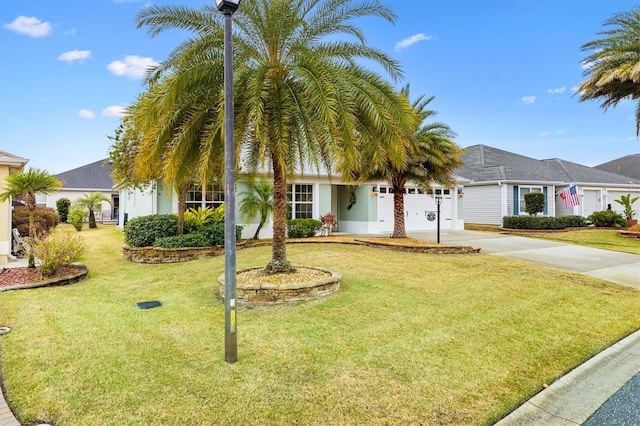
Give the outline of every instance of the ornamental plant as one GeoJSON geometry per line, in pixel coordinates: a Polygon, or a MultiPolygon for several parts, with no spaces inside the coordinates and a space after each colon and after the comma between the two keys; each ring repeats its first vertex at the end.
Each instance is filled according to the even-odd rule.
{"type": "Polygon", "coordinates": [[[41,274],[45,277],[53,276],[61,266],[68,265],[81,259],[86,250],[86,246],[81,236],[67,231],[59,231],[50,233],[45,239],[37,239],[33,245],[33,250],[35,257],[41,261],[40,270],[41,274]]]}

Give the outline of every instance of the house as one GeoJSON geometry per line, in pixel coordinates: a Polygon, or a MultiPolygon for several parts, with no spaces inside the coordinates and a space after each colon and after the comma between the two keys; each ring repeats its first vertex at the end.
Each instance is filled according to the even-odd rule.
{"type": "MultiPolygon", "coordinates": [[[[335,214],[338,222],[338,231],[344,233],[367,234],[391,233],[393,229],[393,192],[389,185],[383,182],[372,182],[365,184],[350,185],[344,182],[336,175],[304,173],[289,178],[289,195],[290,217],[295,218],[318,218],[327,213],[335,214]]],[[[415,186],[407,186],[405,193],[405,223],[407,231],[429,230],[436,229],[438,223],[432,219],[437,209],[435,197],[442,196],[440,229],[464,229],[461,198],[457,195],[462,193],[464,180],[460,178],[450,187],[435,186],[428,193],[415,186]]],[[[173,213],[178,211],[178,197],[159,185],[151,185],[146,189],[122,188],[120,192],[120,225],[135,217],[144,215],[173,213]]],[[[208,207],[216,207],[224,202],[224,191],[222,185],[213,185],[205,190],[194,184],[190,189],[187,196],[187,208],[208,207]]],[[[239,176],[236,185],[236,224],[244,226],[242,238],[252,238],[258,225],[258,218],[248,222],[238,213],[243,194],[249,187],[246,176],[239,176]]],[[[272,236],[272,225],[270,220],[261,230],[260,237],[267,238],[272,236]]],[[[270,175],[263,175],[262,178],[271,180],[270,175]]]]}
{"type": "Polygon", "coordinates": [[[635,180],[640,180],[640,154],[634,154],[625,156],[594,166],[595,168],[617,174],[629,177],[635,180]]]}
{"type": "MultiPolygon", "coordinates": [[[[545,194],[544,216],[580,215],[587,217],[593,212],[607,209],[609,205],[617,212],[622,213],[622,206],[613,201],[623,195],[640,196],[640,180],[627,177],[596,168],[589,167],[557,158],[553,159],[539,160],[484,145],[474,145],[467,148],[462,158],[463,166],[456,170],[456,174],[470,180],[464,186],[464,220],[468,223],[501,225],[503,216],[527,214],[524,210],[524,197],[526,193],[539,191],[545,194]],[[580,205],[567,207],[557,194],[575,183],[580,205]]],[[[640,201],[635,209],[640,212],[640,201]]]]}
{"type": "Polygon", "coordinates": [[[111,203],[103,203],[101,212],[95,211],[97,221],[109,221],[114,220],[118,217],[119,203],[119,190],[115,189],[111,176],[111,165],[105,160],[101,160],[55,175],[55,177],[62,181],[63,185],[60,191],[54,194],[45,196],[39,201],[47,207],[56,209],[56,202],[62,198],[66,198],[73,202],[85,194],[99,192],[109,199],[111,203]]]}
{"type": "MultiPolygon", "coordinates": [[[[12,210],[10,201],[0,203],[0,264],[7,264],[11,253],[12,225],[11,212],[12,210]]],[[[22,170],[29,160],[23,158],[4,151],[0,151],[0,192],[4,192],[6,188],[5,180],[11,172],[22,170]]]]}

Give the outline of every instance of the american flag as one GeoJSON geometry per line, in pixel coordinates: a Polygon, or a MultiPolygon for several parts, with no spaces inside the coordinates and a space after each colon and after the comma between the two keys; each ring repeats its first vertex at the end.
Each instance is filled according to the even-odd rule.
{"type": "Polygon", "coordinates": [[[565,208],[576,206],[580,204],[579,199],[575,185],[572,185],[559,193],[559,197],[563,200],[565,204],[565,208]]]}

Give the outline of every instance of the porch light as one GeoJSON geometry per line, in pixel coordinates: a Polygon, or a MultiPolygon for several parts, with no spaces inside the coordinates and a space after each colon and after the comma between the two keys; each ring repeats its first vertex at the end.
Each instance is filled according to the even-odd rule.
{"type": "Polygon", "coordinates": [[[216,0],[216,5],[219,11],[220,11],[226,14],[228,12],[232,14],[232,13],[236,11],[239,6],[239,4],[241,0],[216,0]]]}

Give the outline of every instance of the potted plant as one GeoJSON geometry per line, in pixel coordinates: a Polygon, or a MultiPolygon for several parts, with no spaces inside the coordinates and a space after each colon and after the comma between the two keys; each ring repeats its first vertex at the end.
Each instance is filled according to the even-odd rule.
{"type": "Polygon", "coordinates": [[[621,195],[620,200],[613,200],[624,207],[624,211],[623,213],[625,216],[629,227],[637,224],[637,219],[632,219],[636,212],[633,209],[633,205],[640,197],[631,198],[631,194],[626,195],[621,195]]]}

